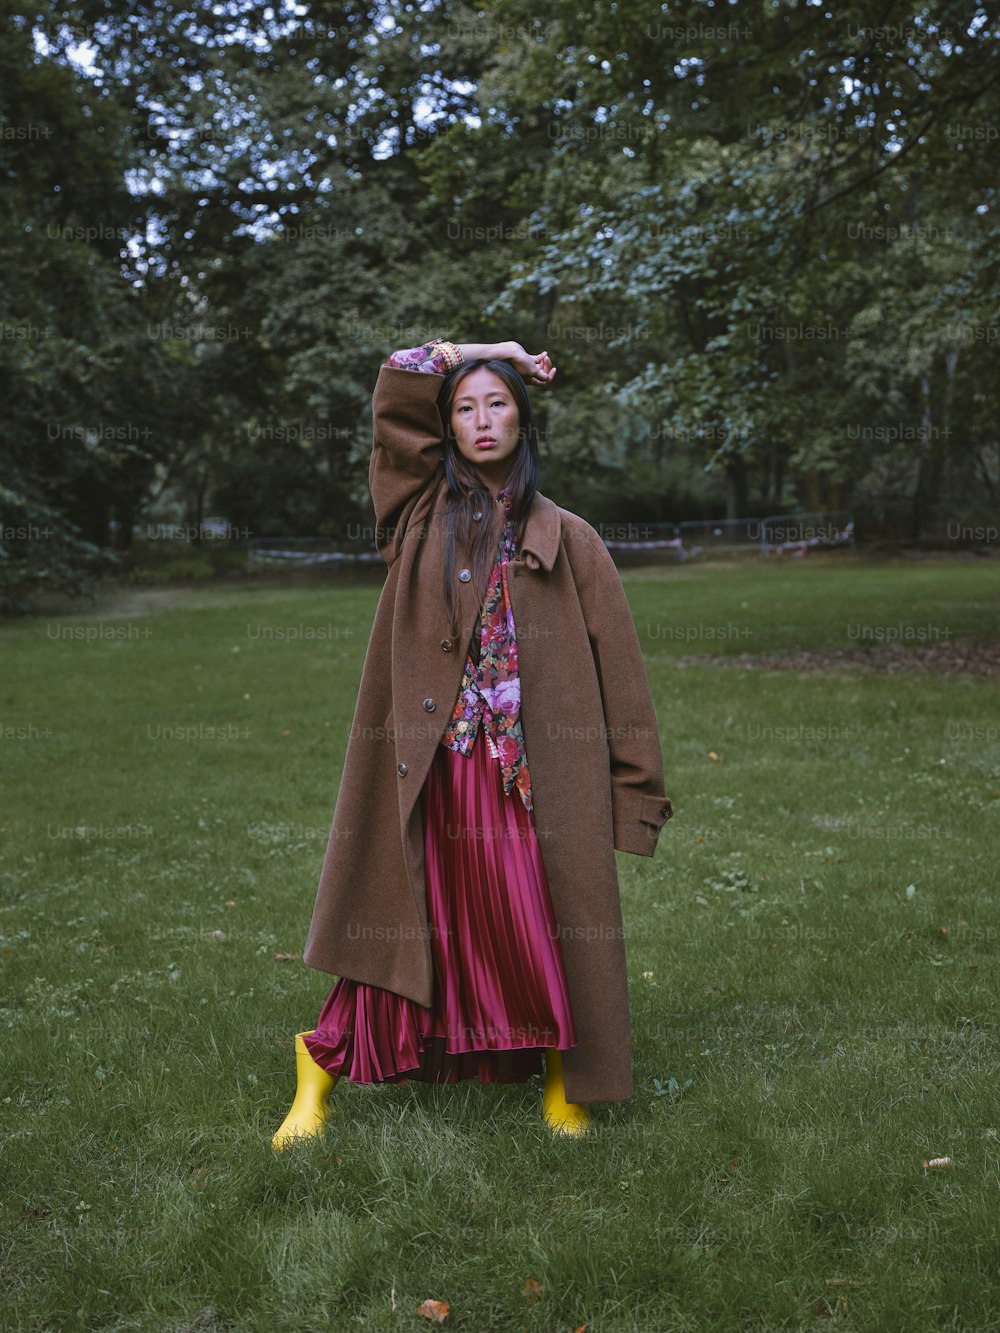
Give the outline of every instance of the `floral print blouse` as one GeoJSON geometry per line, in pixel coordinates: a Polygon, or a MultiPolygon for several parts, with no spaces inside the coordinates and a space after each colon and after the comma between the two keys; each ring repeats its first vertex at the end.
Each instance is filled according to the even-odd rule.
{"type": "MultiPolygon", "coordinates": [[[[481,727],[491,756],[501,764],[504,792],[509,796],[516,787],[526,810],[532,812],[531,790],[521,718],[520,684],[514,621],[508,590],[507,565],[517,555],[511,518],[511,497],[506,485],[498,494],[496,502],[504,505],[505,521],[477,623],[474,630],[456,703],[441,740],[441,744],[468,757],[481,727]]],[[[461,354],[454,344],[439,340],[417,348],[394,351],[385,364],[396,368],[442,374],[462,362],[461,354]]]]}

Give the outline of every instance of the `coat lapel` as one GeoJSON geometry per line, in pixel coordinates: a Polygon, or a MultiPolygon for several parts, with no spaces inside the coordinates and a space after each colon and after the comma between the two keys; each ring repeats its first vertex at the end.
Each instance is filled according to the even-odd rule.
{"type": "MultiPolygon", "coordinates": [[[[529,510],[517,558],[530,568],[542,567],[546,572],[551,572],[558,554],[562,530],[558,505],[537,490],[529,510]]],[[[443,516],[446,510],[447,481],[442,477],[431,511],[441,519],[434,532],[437,539],[435,552],[439,585],[444,561],[443,516]]],[[[465,602],[465,587],[459,589],[459,597],[465,602]]]]}
{"type": "Polygon", "coordinates": [[[558,508],[549,498],[536,491],[528,516],[520,548],[520,554],[528,568],[535,568],[540,564],[547,573],[551,571],[558,553],[561,533],[561,521],[558,508]]]}

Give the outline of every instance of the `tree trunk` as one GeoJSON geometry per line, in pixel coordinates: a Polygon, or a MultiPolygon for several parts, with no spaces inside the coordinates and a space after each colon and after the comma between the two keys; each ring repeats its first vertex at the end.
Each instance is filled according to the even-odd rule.
{"type": "Polygon", "coordinates": [[[806,508],[813,513],[822,508],[822,502],[819,475],[815,467],[810,467],[804,474],[802,480],[802,487],[806,508]]]}
{"type": "Polygon", "coordinates": [[[199,476],[195,496],[195,511],[193,545],[200,548],[202,544],[202,526],[204,518],[205,499],[208,484],[206,474],[202,472],[199,476]]]}
{"type": "Polygon", "coordinates": [[[728,462],[726,470],[726,517],[730,520],[746,516],[747,481],[746,465],[742,456],[734,456],[728,462]]]}
{"type": "Polygon", "coordinates": [[[911,537],[918,540],[923,533],[935,502],[941,498],[943,475],[943,453],[939,442],[934,439],[933,417],[929,376],[925,373],[921,377],[921,428],[923,432],[922,450],[918,465],[918,473],[914,496],[911,521],[911,537]]]}
{"type": "Polygon", "coordinates": [[[131,549],[133,536],[133,526],[135,519],[134,505],[131,503],[116,505],[116,516],[119,520],[119,526],[116,533],[116,540],[115,544],[118,550],[127,551],[131,549]]]}

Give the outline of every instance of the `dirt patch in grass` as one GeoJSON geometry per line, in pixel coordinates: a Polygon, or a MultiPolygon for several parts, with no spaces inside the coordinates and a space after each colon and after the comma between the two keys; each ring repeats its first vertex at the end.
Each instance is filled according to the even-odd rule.
{"type": "Polygon", "coordinates": [[[942,644],[916,645],[894,643],[864,648],[818,651],[804,650],[784,653],[719,655],[713,654],[684,655],[675,659],[675,665],[681,668],[709,666],[749,671],[790,671],[806,673],[837,671],[862,671],[890,674],[921,672],[948,675],[1000,676],[1000,643],[981,641],[956,641],[942,644]]]}

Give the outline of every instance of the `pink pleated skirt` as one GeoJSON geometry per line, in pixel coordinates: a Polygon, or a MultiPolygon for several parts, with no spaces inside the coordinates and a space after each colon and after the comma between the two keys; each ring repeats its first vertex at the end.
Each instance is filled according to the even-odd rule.
{"type": "Polygon", "coordinates": [[[426,901],[434,977],[433,1003],[430,1009],[394,992],[342,977],[335,983],[305,1044],[313,1059],[327,1071],[361,1083],[422,1081],[452,1083],[473,1077],[484,1083],[524,1082],[542,1068],[541,1049],[573,1047],[576,1042],[558,935],[532,814],[526,811],[517,790],[504,794],[501,769],[480,732],[468,757],[439,744],[421,794],[425,834],[426,901]]]}

